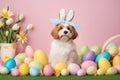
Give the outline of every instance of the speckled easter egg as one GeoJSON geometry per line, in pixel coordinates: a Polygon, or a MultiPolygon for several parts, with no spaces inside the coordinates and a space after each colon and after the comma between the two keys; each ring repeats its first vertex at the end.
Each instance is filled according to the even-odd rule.
{"type": "Polygon", "coordinates": [[[89,60],[90,60],[94,61],[95,57],[95,52],[91,51],[88,52],[84,55],[82,60],[84,61],[89,60]]]}
{"type": "Polygon", "coordinates": [[[105,70],[103,68],[99,68],[97,71],[97,75],[104,75],[105,74],[105,70]]]}
{"type": "Polygon", "coordinates": [[[95,45],[94,47],[93,45],[90,49],[90,50],[95,52],[95,55],[98,55],[99,54],[101,49],[100,48],[99,46],[95,45]]]}
{"type": "Polygon", "coordinates": [[[118,47],[117,46],[113,46],[109,48],[108,51],[112,56],[116,56],[114,55],[118,54],[119,50],[118,52],[118,47]]]}
{"type": "Polygon", "coordinates": [[[117,74],[117,72],[116,68],[112,67],[110,67],[107,71],[106,75],[112,75],[117,74]]]}
{"type": "Polygon", "coordinates": [[[63,69],[67,69],[67,64],[62,62],[58,63],[54,66],[55,73],[56,72],[61,72],[63,69]]]}
{"type": "Polygon", "coordinates": [[[29,45],[27,47],[26,45],[25,52],[28,57],[33,57],[34,52],[33,48],[29,45]]]}
{"type": "Polygon", "coordinates": [[[89,61],[85,61],[81,64],[81,68],[87,70],[89,68],[87,67],[93,66],[97,67],[97,65],[94,61],[88,60],[89,61]]]}
{"type": "Polygon", "coordinates": [[[48,58],[46,54],[43,50],[36,50],[34,54],[34,61],[38,61],[39,62],[44,66],[48,64],[48,58]]]}
{"type": "Polygon", "coordinates": [[[85,53],[89,51],[89,50],[88,46],[80,46],[82,47],[78,48],[77,52],[80,57],[83,57],[85,53]]]}
{"type": "Polygon", "coordinates": [[[26,54],[24,53],[20,53],[14,57],[16,58],[14,59],[17,59],[21,61],[21,63],[23,63],[25,58],[26,58],[26,54]]]}
{"type": "Polygon", "coordinates": [[[31,76],[38,76],[39,74],[39,70],[35,68],[30,68],[30,71],[29,72],[31,76]]]}
{"type": "Polygon", "coordinates": [[[63,76],[65,76],[69,75],[69,73],[68,69],[63,69],[61,72],[62,77],[63,76]]]}
{"type": "Polygon", "coordinates": [[[94,75],[97,71],[97,67],[93,66],[89,66],[91,67],[88,67],[87,72],[88,75],[94,75]]]}
{"type": "Polygon", "coordinates": [[[118,45],[114,42],[110,42],[105,48],[105,50],[107,50],[111,47],[113,46],[117,46],[118,45]]]}
{"type": "Polygon", "coordinates": [[[26,57],[24,60],[24,63],[28,64],[34,60],[30,57],[26,57]]]}
{"type": "Polygon", "coordinates": [[[9,72],[7,68],[3,66],[0,66],[0,74],[8,74],[9,72]]]}
{"type": "Polygon", "coordinates": [[[51,65],[50,66],[49,64],[45,66],[43,70],[44,75],[47,76],[52,76],[54,74],[54,70],[51,65]]]}
{"type": "Polygon", "coordinates": [[[11,75],[15,77],[15,76],[19,76],[20,74],[19,70],[16,68],[14,69],[12,69],[11,74],[11,75]]]}
{"type": "Polygon", "coordinates": [[[97,56],[95,60],[95,61],[97,64],[101,57],[102,58],[106,58],[108,61],[110,58],[110,53],[108,52],[103,52],[97,56]]]}
{"type": "Polygon", "coordinates": [[[43,65],[40,63],[36,61],[32,61],[31,63],[30,61],[29,67],[31,68],[35,68],[39,70],[42,70],[43,69],[43,65]]]}
{"type": "Polygon", "coordinates": [[[21,76],[25,76],[28,75],[29,71],[29,69],[28,64],[22,63],[19,67],[19,71],[21,76]]]}
{"type": "Polygon", "coordinates": [[[100,58],[99,62],[98,63],[98,67],[104,69],[106,72],[108,68],[109,69],[111,66],[110,62],[105,58],[100,58]]]}
{"type": "Polygon", "coordinates": [[[80,66],[74,63],[70,63],[68,66],[68,71],[71,73],[69,74],[76,75],[78,71],[80,68],[80,66]]]}
{"type": "Polygon", "coordinates": [[[120,56],[118,55],[116,55],[113,59],[112,64],[114,65],[112,66],[120,65],[120,56]]]}
{"type": "Polygon", "coordinates": [[[16,67],[16,63],[14,59],[12,58],[10,58],[4,63],[4,67],[6,67],[10,73],[11,69],[12,69],[16,67]]]}
{"type": "Polygon", "coordinates": [[[77,76],[82,76],[86,75],[86,71],[83,69],[79,69],[77,73],[77,76]]]}

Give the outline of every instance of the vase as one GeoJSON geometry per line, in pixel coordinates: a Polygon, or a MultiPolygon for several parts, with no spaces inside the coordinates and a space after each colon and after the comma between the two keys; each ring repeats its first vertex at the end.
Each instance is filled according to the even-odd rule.
{"type": "Polygon", "coordinates": [[[9,58],[13,58],[15,56],[16,50],[16,43],[0,43],[0,59],[1,57],[2,61],[5,61],[9,58]]]}

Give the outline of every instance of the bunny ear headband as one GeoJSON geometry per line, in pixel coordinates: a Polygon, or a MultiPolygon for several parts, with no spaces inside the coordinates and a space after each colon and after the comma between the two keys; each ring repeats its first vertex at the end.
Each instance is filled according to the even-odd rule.
{"type": "Polygon", "coordinates": [[[66,15],[65,9],[61,9],[60,12],[60,19],[51,18],[50,21],[55,24],[68,24],[74,27],[75,28],[80,28],[80,26],[73,22],[71,22],[74,16],[74,14],[73,10],[70,10],[67,16],[66,15]]]}

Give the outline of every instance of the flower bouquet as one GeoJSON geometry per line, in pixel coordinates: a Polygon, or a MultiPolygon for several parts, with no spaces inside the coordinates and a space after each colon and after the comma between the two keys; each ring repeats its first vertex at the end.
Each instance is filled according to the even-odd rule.
{"type": "Polygon", "coordinates": [[[0,12],[0,56],[2,60],[5,60],[7,58],[16,56],[15,55],[16,44],[19,40],[20,41],[23,43],[27,42],[27,38],[26,35],[32,28],[32,24],[29,24],[26,29],[25,31],[21,31],[21,26],[20,28],[19,23],[23,21],[24,17],[24,15],[22,14],[18,15],[18,17],[17,21],[14,21],[12,17],[14,15],[12,11],[8,9],[10,8],[9,7],[7,8],[3,8],[0,12]]]}

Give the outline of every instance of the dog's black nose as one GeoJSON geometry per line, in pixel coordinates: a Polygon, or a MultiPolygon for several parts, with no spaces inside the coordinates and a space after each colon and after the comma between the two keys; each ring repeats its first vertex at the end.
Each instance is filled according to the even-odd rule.
{"type": "Polygon", "coordinates": [[[67,34],[68,32],[69,31],[64,31],[64,34],[67,34]]]}

